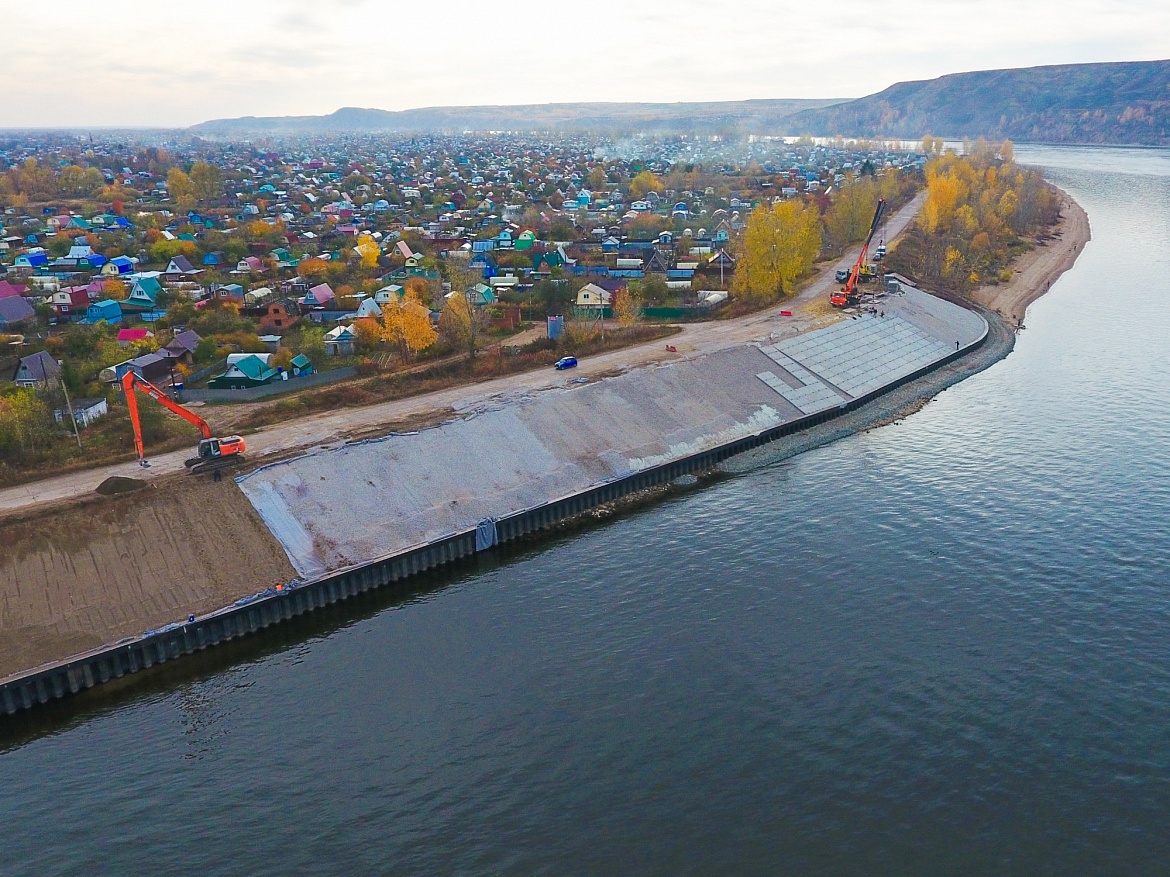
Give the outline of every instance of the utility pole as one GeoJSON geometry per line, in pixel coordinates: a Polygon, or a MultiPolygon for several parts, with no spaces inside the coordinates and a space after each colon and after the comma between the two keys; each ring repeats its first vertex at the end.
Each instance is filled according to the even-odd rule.
{"type": "Polygon", "coordinates": [[[67,388],[63,379],[63,376],[59,375],[59,381],[65,397],[66,404],[72,423],[75,437],[79,450],[82,450],[82,444],[80,438],[75,414],[72,407],[67,388]]]}

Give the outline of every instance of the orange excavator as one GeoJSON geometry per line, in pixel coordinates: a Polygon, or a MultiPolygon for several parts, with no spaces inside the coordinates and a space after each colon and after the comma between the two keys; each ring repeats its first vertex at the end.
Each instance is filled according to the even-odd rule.
{"type": "Polygon", "coordinates": [[[202,438],[198,445],[197,456],[187,460],[185,464],[193,474],[215,470],[243,461],[246,447],[243,439],[239,436],[213,437],[210,427],[203,419],[171,400],[164,392],[130,370],[121,380],[134,432],[134,438],[140,466],[146,467],[150,465],[145,456],[136,391],[142,392],[199,429],[202,438]]]}
{"type": "Polygon", "coordinates": [[[865,263],[869,246],[881,220],[884,211],[885,200],[879,199],[869,232],[858,258],[851,270],[844,286],[841,290],[833,292],[830,297],[830,302],[832,306],[840,308],[859,304],[860,296],[857,285],[865,263]]]}

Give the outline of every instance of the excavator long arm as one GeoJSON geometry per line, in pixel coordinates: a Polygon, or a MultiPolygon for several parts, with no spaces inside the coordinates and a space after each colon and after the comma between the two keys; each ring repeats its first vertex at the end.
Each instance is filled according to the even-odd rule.
{"type": "Polygon", "coordinates": [[[200,417],[171,400],[164,392],[130,370],[122,379],[122,385],[133,428],[135,444],[140,461],[145,457],[136,391],[140,391],[156,401],[172,412],[196,426],[199,430],[203,439],[209,439],[213,436],[209,425],[200,417]]]}

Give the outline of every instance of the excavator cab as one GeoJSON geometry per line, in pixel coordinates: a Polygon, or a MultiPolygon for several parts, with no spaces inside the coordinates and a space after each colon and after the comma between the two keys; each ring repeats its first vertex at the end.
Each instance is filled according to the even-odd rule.
{"type": "Polygon", "coordinates": [[[215,438],[201,440],[198,447],[198,454],[199,458],[205,460],[215,458],[221,456],[220,444],[219,439],[215,438]]]}

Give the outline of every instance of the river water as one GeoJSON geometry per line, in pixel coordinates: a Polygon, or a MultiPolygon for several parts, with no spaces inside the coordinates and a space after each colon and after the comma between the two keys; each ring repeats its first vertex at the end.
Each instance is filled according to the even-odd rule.
{"type": "Polygon", "coordinates": [[[612,522],[443,578],[410,599],[374,603],[211,659],[173,666],[170,677],[0,737],[0,875],[103,874],[857,874],[1163,874],[1170,870],[1170,287],[1170,151],[1018,148],[1019,160],[1039,163],[1088,210],[1095,236],[1075,266],[1031,309],[1014,354],[901,422],[780,463],[772,463],[612,522]]]}

